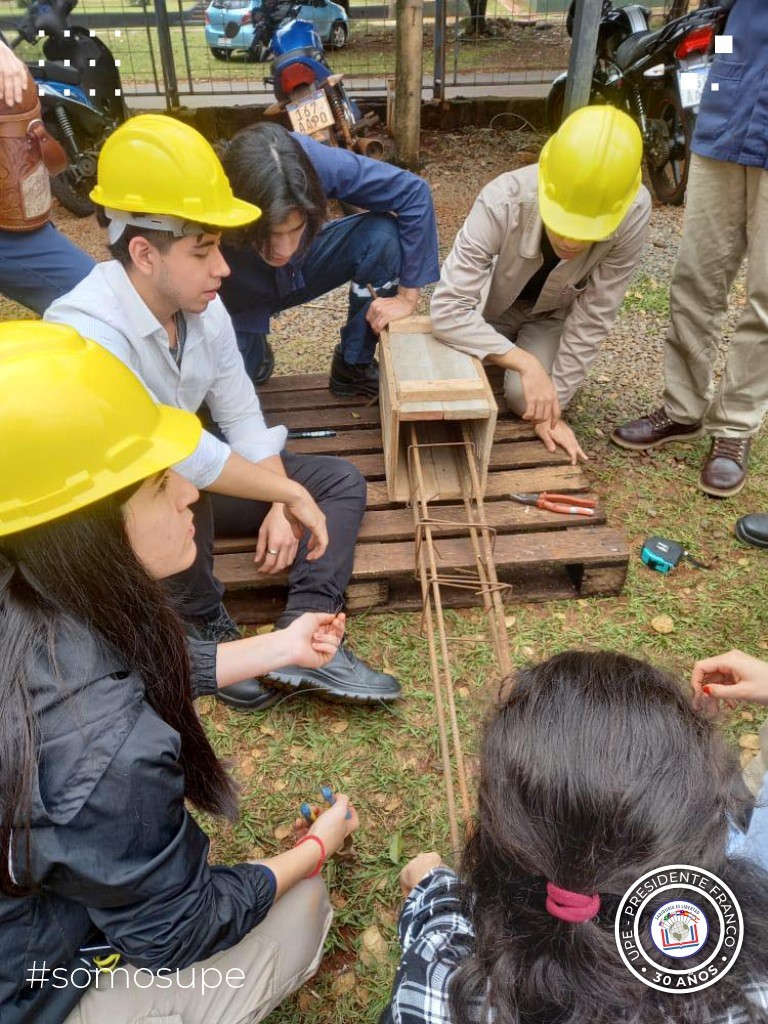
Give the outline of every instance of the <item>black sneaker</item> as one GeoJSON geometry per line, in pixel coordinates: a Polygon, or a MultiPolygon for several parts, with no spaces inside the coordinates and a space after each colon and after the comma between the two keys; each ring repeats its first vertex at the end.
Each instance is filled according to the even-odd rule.
{"type": "Polygon", "coordinates": [[[330,374],[329,386],[332,393],[338,397],[377,397],[379,392],[379,374],[378,365],[375,360],[368,364],[349,364],[343,359],[341,345],[337,345],[334,351],[330,374]]]}
{"type": "Polygon", "coordinates": [[[392,676],[372,669],[342,644],[338,652],[323,669],[308,669],[295,666],[287,666],[265,675],[264,684],[288,692],[305,691],[312,692],[321,698],[332,702],[354,704],[387,702],[401,699],[402,691],[399,682],[392,676]]]}
{"type": "MultiPolygon", "coordinates": [[[[279,693],[264,686],[260,679],[252,677],[226,687],[218,689],[215,695],[217,699],[228,706],[242,710],[261,711],[275,704],[279,697],[279,693]]],[[[188,633],[198,639],[219,643],[242,639],[240,629],[230,616],[222,604],[214,615],[201,619],[191,620],[188,633]]]]}
{"type": "Polygon", "coordinates": [[[273,374],[275,363],[274,353],[271,344],[265,338],[263,342],[263,351],[259,362],[251,377],[252,382],[255,386],[265,383],[273,374]]]}

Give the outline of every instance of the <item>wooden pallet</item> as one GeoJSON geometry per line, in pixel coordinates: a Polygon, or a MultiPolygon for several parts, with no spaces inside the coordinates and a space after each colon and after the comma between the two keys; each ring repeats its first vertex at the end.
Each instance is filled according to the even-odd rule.
{"type": "MultiPolygon", "coordinates": [[[[490,461],[485,504],[489,525],[496,530],[494,550],[499,580],[510,585],[504,601],[516,602],[612,595],[621,592],[627,572],[628,546],[621,532],[607,525],[604,511],[599,507],[594,518],[559,515],[509,501],[510,493],[542,491],[589,492],[589,481],[581,468],[570,466],[564,453],[549,454],[528,425],[507,413],[502,398],[490,461]]],[[[299,429],[333,429],[337,437],[289,441],[289,451],[345,456],[358,467],[368,481],[368,503],[358,539],[353,575],[346,595],[348,612],[421,611],[421,591],[415,576],[414,526],[412,509],[388,500],[378,407],[360,399],[336,399],[327,388],[327,377],[318,375],[277,376],[258,389],[267,422],[299,429]]],[[[227,608],[242,623],[273,622],[285,603],[285,577],[259,577],[252,564],[256,538],[221,539],[216,543],[215,572],[227,588],[227,608]]],[[[465,511],[460,503],[452,502],[432,506],[443,524],[433,530],[442,573],[472,572],[476,560],[463,523],[465,511]]],[[[445,607],[475,607],[481,602],[472,590],[446,586],[442,588],[445,607]]],[[[490,376],[494,392],[500,395],[502,376],[492,369],[490,376]]]]}

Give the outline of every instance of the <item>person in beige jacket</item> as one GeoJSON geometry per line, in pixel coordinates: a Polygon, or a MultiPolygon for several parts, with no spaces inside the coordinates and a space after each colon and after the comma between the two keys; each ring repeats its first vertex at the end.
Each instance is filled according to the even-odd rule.
{"type": "Polygon", "coordinates": [[[571,429],[559,416],[585,377],[611,327],[640,258],[647,232],[651,206],[649,193],[641,183],[642,140],[638,128],[628,116],[610,107],[585,107],[572,114],[546,144],[539,163],[500,175],[481,191],[446,260],[430,306],[434,336],[448,345],[505,368],[505,397],[512,412],[534,422],[536,432],[550,451],[562,446],[575,465],[578,458],[587,459],[571,429]]]}

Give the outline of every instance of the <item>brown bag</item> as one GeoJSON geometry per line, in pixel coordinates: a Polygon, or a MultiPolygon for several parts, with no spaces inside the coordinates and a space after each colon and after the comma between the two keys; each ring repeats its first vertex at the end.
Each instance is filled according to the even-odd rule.
{"type": "Polygon", "coordinates": [[[67,157],[59,143],[48,134],[41,119],[41,110],[35,82],[29,73],[20,104],[9,106],[4,100],[0,100],[0,230],[22,232],[36,230],[48,221],[52,204],[49,176],[60,173],[67,167],[67,157]]]}

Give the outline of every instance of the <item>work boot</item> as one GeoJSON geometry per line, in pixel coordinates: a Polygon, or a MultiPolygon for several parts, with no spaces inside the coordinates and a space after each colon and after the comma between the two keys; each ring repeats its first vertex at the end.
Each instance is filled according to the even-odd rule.
{"type": "Polygon", "coordinates": [[[343,357],[340,343],[334,350],[330,374],[329,386],[332,393],[338,397],[352,397],[356,396],[371,397],[379,396],[379,376],[378,365],[375,360],[367,364],[348,364],[343,357]]]}
{"type": "MultiPolygon", "coordinates": [[[[274,704],[280,697],[273,689],[267,689],[258,678],[253,677],[217,690],[215,698],[228,706],[242,710],[262,711],[274,704]]],[[[240,629],[228,614],[224,605],[220,604],[216,613],[209,617],[190,620],[191,633],[199,639],[219,643],[242,639],[240,629]]]]}
{"type": "Polygon", "coordinates": [[[670,442],[695,440],[704,434],[702,423],[682,424],[671,419],[663,407],[650,413],[646,416],[616,427],[610,435],[612,441],[618,446],[632,450],[643,450],[659,447],[670,442]]]}
{"type": "Polygon", "coordinates": [[[259,360],[251,375],[251,380],[254,385],[259,385],[264,383],[269,380],[273,373],[275,364],[275,359],[272,347],[268,340],[264,337],[259,356],[259,360]]]}
{"type": "Polygon", "coordinates": [[[746,481],[751,438],[737,438],[713,437],[709,455],[702,468],[699,479],[699,488],[706,494],[717,497],[729,497],[738,493],[743,487],[746,481]]]}
{"type": "Polygon", "coordinates": [[[269,673],[264,678],[265,684],[280,690],[291,692],[304,691],[311,692],[320,698],[331,702],[355,704],[387,702],[401,698],[401,686],[393,676],[371,669],[343,644],[332,659],[322,669],[308,669],[295,666],[288,666],[269,673]]]}
{"type": "Polygon", "coordinates": [[[760,548],[768,548],[768,514],[755,513],[744,516],[737,521],[734,532],[738,539],[750,545],[760,548]]]}

